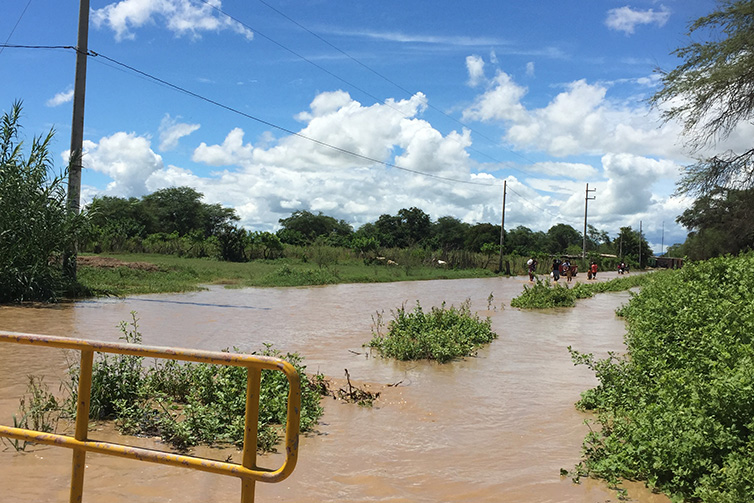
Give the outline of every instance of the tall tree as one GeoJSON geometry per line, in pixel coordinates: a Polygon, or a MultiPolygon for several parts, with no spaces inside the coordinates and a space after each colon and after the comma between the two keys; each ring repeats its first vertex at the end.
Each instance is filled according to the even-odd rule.
{"type": "MultiPolygon", "coordinates": [[[[678,49],[674,53],[684,61],[670,72],[662,73],[663,87],[650,99],[656,106],[667,105],[663,112],[664,120],[681,120],[690,146],[697,150],[727,136],[743,121],[751,122],[754,115],[754,0],[719,0],[717,10],[692,22],[687,36],[706,39],[678,49]]],[[[742,152],[730,151],[699,160],[686,168],[686,172],[679,184],[679,192],[700,195],[708,194],[717,187],[744,189],[754,186],[754,147],[742,152]]]]}

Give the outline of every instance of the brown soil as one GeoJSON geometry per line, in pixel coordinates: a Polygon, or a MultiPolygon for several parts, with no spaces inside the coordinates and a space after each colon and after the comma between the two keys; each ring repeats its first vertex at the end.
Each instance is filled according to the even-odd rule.
{"type": "Polygon", "coordinates": [[[125,267],[137,270],[150,271],[159,271],[160,269],[157,265],[146,262],[125,262],[111,257],[91,256],[78,256],[77,261],[78,265],[91,267],[104,268],[112,268],[125,267]]]}

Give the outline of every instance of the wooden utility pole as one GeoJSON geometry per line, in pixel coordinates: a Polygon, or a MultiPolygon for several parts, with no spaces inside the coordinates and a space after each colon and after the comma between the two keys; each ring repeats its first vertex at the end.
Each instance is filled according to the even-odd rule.
{"type": "MultiPolygon", "coordinates": [[[[69,160],[68,189],[67,206],[69,213],[78,214],[80,210],[80,200],[84,120],[84,111],[88,46],[89,0],[80,0],[78,35],[76,50],[76,61],[70,153],[69,160]]],[[[73,243],[72,248],[64,255],[64,273],[74,280],[76,279],[77,269],[76,264],[78,243],[73,243]]]]}
{"type": "Polygon", "coordinates": [[[498,271],[502,273],[503,256],[504,234],[505,208],[506,203],[507,183],[506,179],[503,186],[502,207],[501,229],[500,238],[499,263],[498,271]]]}
{"type": "Polygon", "coordinates": [[[586,261],[587,234],[587,216],[588,200],[593,200],[597,197],[590,197],[589,194],[591,192],[595,192],[597,189],[589,189],[588,183],[586,184],[585,199],[584,224],[583,239],[582,261],[586,261]]]}

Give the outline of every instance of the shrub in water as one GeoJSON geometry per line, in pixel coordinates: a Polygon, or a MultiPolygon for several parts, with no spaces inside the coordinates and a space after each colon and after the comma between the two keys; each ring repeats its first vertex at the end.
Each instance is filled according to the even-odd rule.
{"type": "Polygon", "coordinates": [[[442,363],[461,357],[474,355],[478,347],[495,339],[498,335],[491,330],[489,318],[482,320],[470,311],[470,301],[466,300],[459,308],[451,307],[446,310],[444,302],[440,307],[432,307],[429,313],[425,313],[418,302],[413,312],[407,312],[403,306],[394,313],[394,319],[387,325],[387,334],[382,333],[383,328],[382,317],[378,314],[373,331],[373,337],[368,346],[378,349],[385,356],[403,360],[432,359],[442,363]]]}

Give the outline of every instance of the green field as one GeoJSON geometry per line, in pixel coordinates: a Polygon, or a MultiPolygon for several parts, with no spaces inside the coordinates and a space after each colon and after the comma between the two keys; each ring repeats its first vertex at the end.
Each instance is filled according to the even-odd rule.
{"type": "Polygon", "coordinates": [[[360,259],[342,260],[335,264],[324,267],[296,259],[259,260],[241,263],[219,261],[208,259],[182,258],[170,255],[148,254],[97,255],[97,257],[114,258],[124,262],[147,262],[157,266],[158,270],[146,270],[124,266],[111,268],[85,266],[88,255],[83,255],[78,272],[78,280],[97,294],[124,296],[134,294],[192,291],[202,289],[203,285],[218,284],[234,287],[274,287],[320,285],[342,283],[362,283],[441,279],[475,278],[495,276],[491,270],[479,268],[467,269],[440,268],[423,265],[393,265],[377,264],[367,265],[360,259]]]}

